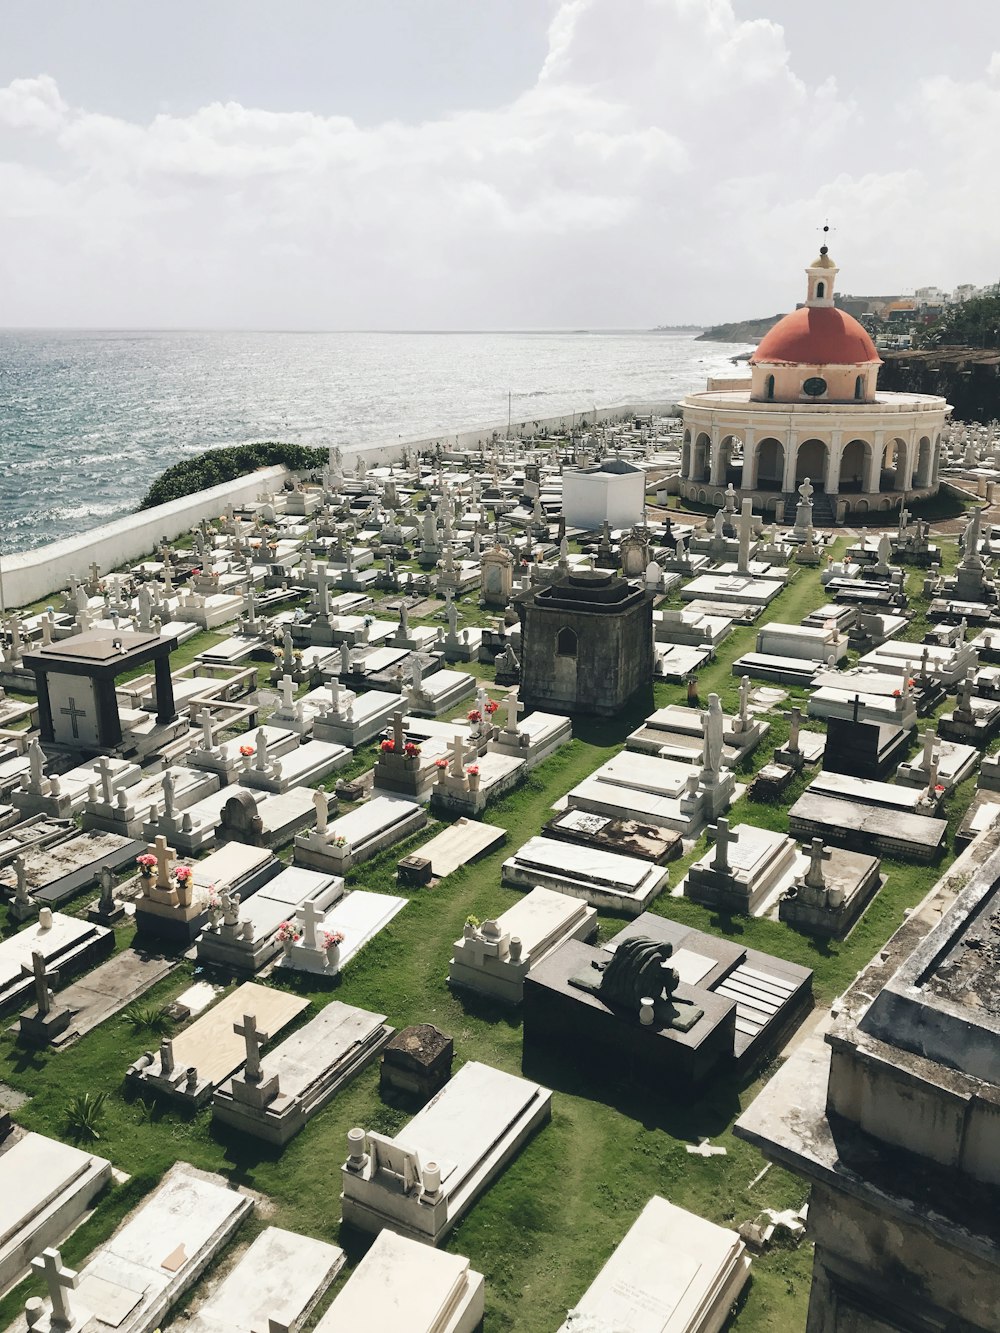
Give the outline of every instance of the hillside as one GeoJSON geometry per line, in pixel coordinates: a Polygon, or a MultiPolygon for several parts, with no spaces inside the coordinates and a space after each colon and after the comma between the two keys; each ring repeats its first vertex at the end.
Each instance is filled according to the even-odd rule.
{"type": "Polygon", "coordinates": [[[709,328],[699,335],[698,340],[729,342],[751,341],[756,343],[783,317],[784,312],[772,316],[721,324],[709,328]]]}

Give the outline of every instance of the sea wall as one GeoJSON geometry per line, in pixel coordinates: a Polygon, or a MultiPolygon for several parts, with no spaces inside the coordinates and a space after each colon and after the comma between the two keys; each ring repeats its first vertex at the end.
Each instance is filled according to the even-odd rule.
{"type": "Polygon", "coordinates": [[[152,553],[161,539],[172,540],[183,534],[203,518],[216,519],[229,503],[236,505],[257,499],[261,493],[281,488],[288,474],[283,466],[264,468],[250,475],[111,522],[57,542],[3,557],[0,563],[0,607],[25,606],[68,586],[71,574],[83,579],[94,562],[107,571],[152,553]]]}
{"type": "MultiPolygon", "coordinates": [[[[28,605],[68,586],[71,574],[83,579],[94,562],[107,572],[151,553],[162,539],[173,540],[187,532],[203,518],[216,518],[228,505],[252,501],[265,492],[281,489],[289,474],[284,467],[271,467],[86,531],[67,539],[0,558],[0,610],[28,605]]],[[[420,451],[440,447],[447,453],[475,452],[508,432],[505,420],[461,431],[345,449],[351,460],[361,457],[369,465],[396,462],[405,449],[420,451]]],[[[677,413],[675,400],[658,400],[564,413],[511,423],[511,434],[528,440],[541,431],[578,428],[583,424],[616,423],[637,415],[669,416],[677,413]]]]}

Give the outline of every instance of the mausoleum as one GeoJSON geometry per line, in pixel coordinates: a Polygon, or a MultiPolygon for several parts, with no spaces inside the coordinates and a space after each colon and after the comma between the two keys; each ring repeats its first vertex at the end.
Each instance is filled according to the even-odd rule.
{"type": "Polygon", "coordinates": [[[807,301],[778,322],[764,337],[750,360],[750,381],[690,395],[680,401],[684,424],[679,490],[684,498],[720,507],[729,482],[759,510],[789,521],[794,517],[794,491],[808,477],[816,491],[815,514],[817,523],[842,519],[845,514],[896,509],[905,501],[937,494],[943,431],[951,408],[944,398],[926,394],[877,391],[880,359],[869,334],[857,320],[835,306],[834,288],[838,270],[825,245],[808,269],[807,301]]]}

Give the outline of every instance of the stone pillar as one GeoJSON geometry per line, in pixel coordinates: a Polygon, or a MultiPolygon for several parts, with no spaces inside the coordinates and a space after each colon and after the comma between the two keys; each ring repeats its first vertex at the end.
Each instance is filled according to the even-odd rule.
{"type": "Polygon", "coordinates": [[[799,441],[797,432],[790,430],[786,433],[784,456],[784,465],[782,491],[786,493],[792,492],[795,488],[795,481],[797,461],[797,453],[799,441]]]}
{"type": "Polygon", "coordinates": [[[714,486],[725,486],[725,481],[720,442],[720,427],[713,425],[711,433],[709,483],[714,486]]]}
{"type": "Polygon", "coordinates": [[[40,735],[42,742],[52,742],[54,738],[51,704],[47,680],[47,674],[43,672],[36,672],[36,684],[40,735]]]}
{"type": "Polygon", "coordinates": [[[157,703],[157,722],[163,725],[168,724],[176,720],[177,715],[175,705],[169,655],[165,655],[155,660],[155,684],[157,703]]]}
{"type": "Polygon", "coordinates": [[[839,494],[840,471],[843,447],[843,432],[835,429],[831,434],[828,446],[827,468],[823,486],[828,494],[833,495],[839,494]]]}
{"type": "Polygon", "coordinates": [[[756,489],[757,479],[757,447],[755,439],[755,430],[747,429],[744,433],[744,459],[741,489],[750,490],[756,489]]]}
{"type": "Polygon", "coordinates": [[[883,431],[876,431],[870,454],[866,457],[863,487],[863,493],[870,494],[878,492],[881,473],[881,464],[884,452],[883,431]]]}
{"type": "Polygon", "coordinates": [[[113,678],[93,679],[97,717],[98,745],[103,748],[115,748],[122,742],[122,736],[118,708],[115,692],[115,682],[113,678]]]}

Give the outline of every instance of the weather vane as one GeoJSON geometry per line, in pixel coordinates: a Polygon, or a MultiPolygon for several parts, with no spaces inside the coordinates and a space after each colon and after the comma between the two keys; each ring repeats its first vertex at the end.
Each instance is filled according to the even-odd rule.
{"type": "Polygon", "coordinates": [[[824,242],[821,248],[821,253],[826,254],[828,249],[826,242],[828,236],[832,229],[827,219],[826,219],[821,229],[821,230],[824,235],[824,242]]]}

